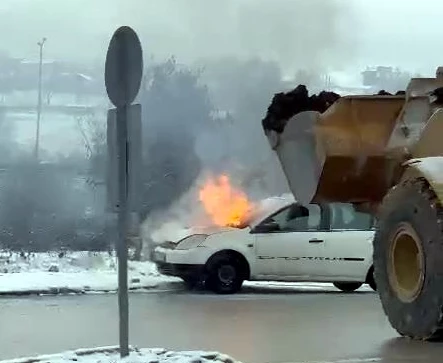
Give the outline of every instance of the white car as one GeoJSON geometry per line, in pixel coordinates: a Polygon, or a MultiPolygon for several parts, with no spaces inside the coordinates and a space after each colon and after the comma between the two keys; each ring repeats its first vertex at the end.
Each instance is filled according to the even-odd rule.
{"type": "Polygon", "coordinates": [[[203,228],[175,243],[167,242],[155,248],[152,257],[160,273],[181,278],[191,287],[198,284],[218,293],[235,293],[241,289],[243,281],[331,282],[340,290],[350,292],[367,283],[375,290],[372,261],[372,241],[374,233],[374,221],[371,216],[354,211],[352,205],[339,203],[327,204],[311,204],[307,206],[282,198],[270,198],[249,221],[239,228],[203,228]]]}

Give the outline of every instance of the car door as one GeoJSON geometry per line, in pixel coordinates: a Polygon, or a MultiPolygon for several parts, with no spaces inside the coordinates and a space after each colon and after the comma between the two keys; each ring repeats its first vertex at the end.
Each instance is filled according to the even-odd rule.
{"type": "Polygon", "coordinates": [[[374,234],[374,218],[368,214],[354,211],[352,204],[340,203],[332,203],[327,206],[326,215],[330,223],[330,231],[324,246],[327,256],[331,262],[324,265],[324,274],[339,280],[360,280],[365,279],[368,270],[372,263],[372,242],[374,234]]]}
{"type": "Polygon", "coordinates": [[[321,274],[321,266],[325,255],[324,242],[327,235],[328,225],[324,222],[323,213],[323,206],[312,204],[305,207],[299,204],[294,204],[281,210],[263,221],[260,226],[269,226],[268,230],[259,226],[251,232],[255,234],[256,264],[258,273],[276,280],[316,280],[321,274]]]}

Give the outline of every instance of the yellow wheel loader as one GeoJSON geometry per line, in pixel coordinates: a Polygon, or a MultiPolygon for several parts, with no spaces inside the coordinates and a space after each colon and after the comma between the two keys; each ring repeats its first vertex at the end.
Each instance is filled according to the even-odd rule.
{"type": "Polygon", "coordinates": [[[383,308],[392,326],[402,335],[421,340],[443,340],[443,92],[443,66],[437,70],[435,78],[413,78],[404,92],[392,96],[383,91],[376,95],[357,95],[341,97],[327,92],[307,98],[307,88],[301,85],[291,93],[275,95],[262,124],[270,145],[277,155],[291,190],[297,200],[303,203],[320,202],[335,202],[352,203],[356,209],[376,216],[377,226],[373,245],[375,281],[383,308]]]}

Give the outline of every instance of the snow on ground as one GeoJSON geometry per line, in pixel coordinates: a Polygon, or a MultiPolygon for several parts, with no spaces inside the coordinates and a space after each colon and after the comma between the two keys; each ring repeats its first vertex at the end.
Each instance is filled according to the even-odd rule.
{"type": "Polygon", "coordinates": [[[17,359],[0,361],[0,363],[70,363],[74,362],[79,363],[172,363],[207,363],[211,362],[220,363],[240,363],[227,355],[216,352],[190,351],[184,352],[175,352],[160,348],[148,349],[131,349],[130,355],[122,359],[120,358],[117,347],[103,347],[105,348],[87,349],[81,349],[74,351],[67,352],[59,354],[28,358],[21,358],[17,359]]]}
{"type": "MultiPolygon", "coordinates": [[[[58,253],[34,253],[24,257],[17,253],[4,252],[0,251],[0,295],[62,294],[71,293],[115,292],[118,286],[117,269],[117,263],[115,255],[103,252],[69,252],[60,257],[58,253]]],[[[174,288],[182,289],[184,287],[181,279],[166,276],[159,274],[154,263],[147,261],[128,261],[128,288],[133,291],[160,290],[168,290],[174,288]]],[[[242,292],[263,292],[284,293],[288,291],[314,292],[340,291],[329,283],[301,283],[262,281],[258,282],[252,281],[246,281],[242,292]]],[[[357,291],[372,291],[368,285],[364,285],[357,291]]]]}
{"type": "MultiPolygon", "coordinates": [[[[16,253],[0,252],[0,294],[27,294],[62,293],[105,292],[116,291],[118,283],[117,274],[117,264],[115,255],[101,252],[75,252],[67,253],[60,257],[58,253],[38,253],[22,256],[16,253]]],[[[154,264],[148,261],[141,262],[135,261],[128,261],[128,285],[131,290],[156,289],[166,289],[182,280],[160,275],[154,264]]]]}

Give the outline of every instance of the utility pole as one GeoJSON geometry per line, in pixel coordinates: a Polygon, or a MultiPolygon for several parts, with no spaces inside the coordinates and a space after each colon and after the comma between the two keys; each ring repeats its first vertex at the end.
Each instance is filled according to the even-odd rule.
{"type": "Polygon", "coordinates": [[[43,47],[47,39],[44,37],[41,41],[36,44],[39,46],[39,64],[38,87],[38,92],[37,115],[36,133],[35,144],[35,157],[38,162],[39,158],[39,154],[40,132],[41,111],[42,107],[42,78],[43,56],[43,47]]]}

